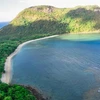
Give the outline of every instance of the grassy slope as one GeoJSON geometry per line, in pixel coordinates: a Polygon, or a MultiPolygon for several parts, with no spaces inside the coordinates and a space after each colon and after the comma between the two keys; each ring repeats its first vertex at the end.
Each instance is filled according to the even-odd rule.
{"type": "MultiPolygon", "coordinates": [[[[72,9],[68,8],[69,9],[63,8],[62,9],[51,7],[53,6],[40,6],[36,7],[31,7],[24,10],[20,13],[19,14],[11,23],[0,30],[0,76],[3,71],[4,73],[4,63],[7,56],[11,54],[20,43],[33,39],[37,38],[51,35],[56,34],[60,34],[74,32],[86,32],[100,30],[100,12],[94,12],[94,9],[98,7],[94,6],[80,7],[77,7],[72,9]]],[[[5,84],[1,84],[3,89],[0,92],[0,100],[3,100],[5,95],[2,97],[3,94],[5,94],[5,90],[3,91],[5,84]]],[[[11,87],[7,86],[10,88],[13,88],[11,87]]],[[[12,97],[13,96],[9,97],[10,98],[12,97]]],[[[13,100],[15,100],[14,97],[13,100]]],[[[34,100],[33,98],[32,100],[34,100]]]]}

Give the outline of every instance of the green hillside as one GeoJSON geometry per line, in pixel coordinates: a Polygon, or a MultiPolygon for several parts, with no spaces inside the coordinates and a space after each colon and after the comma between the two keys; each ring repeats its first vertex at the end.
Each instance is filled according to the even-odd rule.
{"type": "Polygon", "coordinates": [[[96,11],[96,9],[100,9],[100,7],[96,6],[87,6],[83,7],[67,8],[57,8],[50,6],[38,6],[34,7],[31,7],[26,9],[19,13],[15,19],[8,25],[1,30],[0,31],[0,36],[2,36],[6,38],[10,37],[11,38],[16,39],[18,37],[24,37],[25,39],[24,35],[29,37],[31,35],[33,38],[34,34],[37,34],[39,35],[44,34],[50,34],[48,35],[57,34],[70,33],[83,32],[100,31],[100,11],[96,11]]]}
{"type": "Polygon", "coordinates": [[[98,6],[92,6],[80,7],[76,7],[71,9],[67,8],[57,8],[50,6],[38,6],[36,7],[31,7],[26,9],[19,14],[11,23],[12,25],[19,26],[30,26],[27,28],[32,28],[32,31],[35,31],[37,33],[43,33],[45,32],[50,33],[50,30],[51,31],[52,31],[51,33],[55,32],[53,33],[55,34],[59,34],[65,32],[86,32],[91,31],[100,30],[100,12],[94,10],[99,9],[100,9],[98,6]],[[36,31],[38,27],[38,29],[40,30],[36,31]],[[51,29],[53,28],[54,29],[53,31],[51,29]],[[42,27],[42,31],[41,29],[42,27]],[[59,33],[56,33],[57,32],[59,33]]]}
{"type": "MultiPolygon", "coordinates": [[[[81,32],[85,32],[100,31],[100,11],[100,7],[96,6],[74,7],[76,8],[57,8],[50,6],[38,6],[34,7],[31,7],[26,9],[19,13],[17,17],[13,20],[10,23],[10,24],[1,29],[0,30],[0,78],[3,71],[4,73],[4,64],[7,57],[8,56],[15,50],[18,45],[22,43],[31,39],[34,39],[51,35],[57,34],[72,33],[81,32]]],[[[20,87],[16,86],[11,86],[0,83],[0,100],[18,100],[14,98],[17,98],[15,94],[13,97],[10,93],[14,91],[18,91],[15,89],[20,89],[20,87]],[[5,89],[6,86],[6,91],[5,89]],[[2,92],[1,90],[2,88],[2,92]]],[[[26,91],[28,90],[23,90],[23,88],[22,86],[23,94],[20,90],[20,92],[18,92],[18,95],[22,94],[24,95],[27,93],[30,97],[30,99],[25,99],[26,98],[21,95],[22,96],[20,97],[24,99],[18,99],[19,100],[35,100],[34,96],[29,92],[26,91]]],[[[16,92],[13,93],[16,94],[16,92]]]]}

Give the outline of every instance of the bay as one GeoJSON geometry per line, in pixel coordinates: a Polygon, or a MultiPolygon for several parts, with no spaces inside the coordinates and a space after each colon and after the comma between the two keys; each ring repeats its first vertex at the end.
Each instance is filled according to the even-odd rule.
{"type": "Polygon", "coordinates": [[[13,75],[11,83],[14,84],[20,84],[29,85],[33,87],[36,87],[41,93],[49,98],[49,100],[100,100],[98,90],[100,87],[100,35],[98,34],[82,35],[76,34],[78,35],[68,35],[64,34],[66,35],[62,35],[55,38],[48,39],[32,42],[24,46],[23,47],[17,55],[13,57],[12,61],[13,75]]]}

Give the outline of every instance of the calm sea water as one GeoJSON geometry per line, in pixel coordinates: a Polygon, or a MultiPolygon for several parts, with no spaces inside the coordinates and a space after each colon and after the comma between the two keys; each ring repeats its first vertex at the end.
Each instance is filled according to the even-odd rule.
{"type": "Polygon", "coordinates": [[[30,85],[37,88],[44,95],[49,97],[49,100],[100,100],[98,92],[97,92],[100,87],[100,35],[98,34],[95,35],[93,34],[89,35],[65,35],[59,36],[55,38],[38,41],[30,43],[24,46],[18,54],[12,59],[13,71],[13,76],[12,81],[11,83],[15,84],[19,84],[30,85]]]}
{"type": "Polygon", "coordinates": [[[0,22],[0,28],[1,28],[9,24],[9,22],[0,22]]]}

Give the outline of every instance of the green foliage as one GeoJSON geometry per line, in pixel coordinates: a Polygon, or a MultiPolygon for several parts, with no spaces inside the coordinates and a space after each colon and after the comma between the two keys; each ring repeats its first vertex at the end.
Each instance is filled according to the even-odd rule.
{"type": "Polygon", "coordinates": [[[3,100],[13,100],[11,96],[7,96],[3,98],[5,99],[3,100]]]}
{"type": "MultiPolygon", "coordinates": [[[[57,22],[53,24],[53,26],[56,30],[59,30],[59,28],[63,29],[62,30],[60,33],[67,32],[86,32],[100,30],[100,12],[94,10],[96,9],[100,9],[100,7],[93,5],[95,6],[76,7],[72,9],[70,8],[57,8],[50,6],[37,6],[28,8],[24,10],[11,22],[12,26],[27,26],[27,30],[30,29],[31,31],[38,32],[36,31],[37,27],[35,26],[38,26],[38,30],[39,30],[43,30],[39,32],[41,33],[44,32],[43,26],[41,29],[41,25],[45,26],[45,28],[47,24],[52,22],[54,22],[52,21],[57,22]],[[56,27],[58,23],[62,24],[66,25],[64,26],[56,27]],[[65,27],[67,28],[64,28],[65,27]]],[[[47,27],[45,30],[45,33],[49,33],[47,32],[49,31],[50,35],[51,34],[50,31],[52,31],[51,27],[52,27],[52,25],[50,27],[49,25],[47,30],[47,27]]],[[[59,35],[59,31],[57,31],[58,33],[56,33],[54,33],[59,35]]],[[[29,32],[28,30],[27,32],[29,32]]]]}
{"type": "Polygon", "coordinates": [[[23,87],[18,85],[8,85],[3,83],[1,84],[0,85],[0,100],[36,100],[36,98],[32,95],[30,91],[29,91],[23,87]]]}
{"type": "Polygon", "coordinates": [[[100,29],[100,27],[96,27],[97,24],[98,26],[100,22],[98,22],[99,20],[95,17],[97,16],[97,12],[95,12],[92,10],[88,10],[84,8],[79,8],[69,11],[66,15],[67,20],[68,18],[67,23],[68,21],[69,25],[70,32],[86,32],[98,30],[100,29]]]}
{"type": "Polygon", "coordinates": [[[31,7],[24,10],[20,13],[18,15],[9,25],[5,27],[1,30],[0,31],[0,36],[2,36],[6,38],[7,39],[23,38],[24,36],[28,36],[29,38],[29,35],[33,37],[33,35],[38,34],[47,34],[51,35],[55,34],[59,34],[75,32],[87,32],[100,30],[100,12],[96,12],[95,9],[98,8],[100,9],[100,8],[96,6],[92,6],[78,7],[72,9],[70,8],[57,8],[50,6],[34,6],[36,7],[31,7]]]}
{"type": "Polygon", "coordinates": [[[18,45],[20,43],[17,41],[12,41],[8,40],[10,41],[5,42],[7,41],[3,42],[1,42],[0,45],[0,75],[1,77],[1,73],[4,72],[4,67],[3,69],[5,61],[5,60],[7,57],[8,56],[13,52],[18,45]]]}

